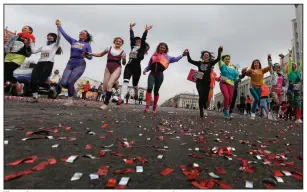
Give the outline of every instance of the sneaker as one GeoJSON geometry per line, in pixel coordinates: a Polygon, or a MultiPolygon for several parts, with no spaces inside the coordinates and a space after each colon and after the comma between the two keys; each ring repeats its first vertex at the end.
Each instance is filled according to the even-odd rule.
{"type": "Polygon", "coordinates": [[[225,119],[229,119],[229,110],[224,110],[223,113],[224,113],[224,117],[225,119]]]}
{"type": "Polygon", "coordinates": [[[64,104],[64,106],[72,106],[74,104],[72,99],[68,99],[64,104]]]}
{"type": "Polygon", "coordinates": [[[53,86],[51,87],[50,88],[51,93],[52,92],[51,96],[53,97],[51,98],[56,98],[57,96],[57,92],[55,87],[53,86]]]}
{"type": "Polygon", "coordinates": [[[255,113],[251,113],[251,118],[249,119],[254,120],[255,118],[255,113]]]}
{"type": "Polygon", "coordinates": [[[297,124],[302,124],[303,123],[301,119],[298,119],[294,122],[297,124]]]}
{"type": "Polygon", "coordinates": [[[155,114],[157,113],[156,108],[156,106],[153,106],[153,108],[152,113],[155,114]]]}
{"type": "Polygon", "coordinates": [[[117,104],[118,105],[120,105],[124,103],[123,99],[119,98],[117,104]]]}
{"type": "Polygon", "coordinates": [[[147,113],[149,109],[149,105],[146,105],[145,110],[144,108],[144,112],[146,112],[147,113]]]}
{"type": "Polygon", "coordinates": [[[233,119],[233,115],[230,114],[229,117],[229,119],[233,119]]]}
{"type": "Polygon", "coordinates": [[[22,83],[16,83],[16,88],[18,95],[22,95],[23,93],[24,84],[22,83]]]}
{"type": "Polygon", "coordinates": [[[107,105],[103,103],[103,104],[100,108],[101,110],[105,110],[109,107],[107,105]]]}
{"type": "Polygon", "coordinates": [[[207,117],[208,115],[208,114],[207,110],[204,110],[204,116],[207,117]]]}

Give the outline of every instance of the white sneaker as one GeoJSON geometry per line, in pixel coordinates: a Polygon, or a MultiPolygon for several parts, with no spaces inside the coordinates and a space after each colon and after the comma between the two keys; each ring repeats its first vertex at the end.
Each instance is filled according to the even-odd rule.
{"type": "Polygon", "coordinates": [[[230,114],[229,119],[233,119],[234,118],[233,115],[230,114]]]}
{"type": "Polygon", "coordinates": [[[251,113],[251,118],[249,119],[254,120],[255,118],[255,113],[251,113]]]}
{"type": "Polygon", "coordinates": [[[100,107],[101,110],[105,110],[109,107],[105,104],[104,104],[100,107]]]}
{"type": "Polygon", "coordinates": [[[302,124],[303,123],[301,119],[299,119],[294,122],[297,124],[302,124]]]}
{"type": "Polygon", "coordinates": [[[71,106],[75,103],[73,103],[73,99],[72,98],[68,98],[68,99],[64,104],[64,106],[71,106]]]}
{"type": "Polygon", "coordinates": [[[204,116],[207,117],[208,115],[208,114],[207,110],[204,110],[204,116]]]}

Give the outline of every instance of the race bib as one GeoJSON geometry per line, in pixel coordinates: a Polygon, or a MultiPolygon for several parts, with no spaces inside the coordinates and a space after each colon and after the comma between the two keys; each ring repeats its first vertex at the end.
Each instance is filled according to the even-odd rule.
{"type": "Polygon", "coordinates": [[[46,58],[49,57],[49,53],[42,53],[41,56],[42,58],[46,58]]]}
{"type": "Polygon", "coordinates": [[[136,59],[137,57],[137,52],[130,52],[129,57],[131,59],[136,59]]]}
{"type": "Polygon", "coordinates": [[[203,79],[203,77],[204,73],[197,71],[194,73],[194,78],[197,79],[203,79]]]}

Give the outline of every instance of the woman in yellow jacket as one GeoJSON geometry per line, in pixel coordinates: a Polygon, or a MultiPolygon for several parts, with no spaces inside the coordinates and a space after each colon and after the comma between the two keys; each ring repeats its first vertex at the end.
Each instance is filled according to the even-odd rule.
{"type": "Polygon", "coordinates": [[[251,119],[255,119],[255,115],[256,109],[260,100],[262,89],[263,81],[264,81],[263,77],[266,72],[270,71],[271,67],[272,66],[268,66],[264,68],[262,68],[260,61],[257,59],[253,61],[250,69],[248,70],[246,75],[250,77],[251,77],[251,85],[250,92],[252,95],[254,99],[254,101],[252,107],[251,119]]]}

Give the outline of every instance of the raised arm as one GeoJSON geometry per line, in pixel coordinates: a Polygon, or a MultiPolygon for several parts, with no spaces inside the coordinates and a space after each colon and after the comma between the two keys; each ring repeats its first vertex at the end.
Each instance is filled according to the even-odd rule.
{"type": "Polygon", "coordinates": [[[55,44],[57,48],[58,46],[59,48],[61,38],[61,34],[59,30],[59,28],[57,28],[57,39],[55,44]]]}
{"type": "Polygon", "coordinates": [[[61,25],[61,22],[58,20],[56,20],[56,24],[60,32],[69,43],[72,44],[75,40],[76,42],[76,40],[72,38],[67,34],[66,33],[63,29],[61,25]]]}
{"type": "Polygon", "coordinates": [[[187,58],[188,62],[198,67],[199,65],[199,61],[195,61],[191,59],[188,49],[187,51],[187,58]]]}
{"type": "Polygon", "coordinates": [[[272,75],[273,71],[273,65],[272,61],[271,54],[268,54],[267,61],[268,59],[268,65],[272,67],[271,68],[270,72],[272,75]]]}
{"type": "Polygon", "coordinates": [[[132,50],[133,48],[134,44],[135,46],[135,41],[134,36],[133,27],[137,24],[135,23],[131,24],[130,25],[130,45],[132,50]]]}
{"type": "Polygon", "coordinates": [[[271,70],[271,65],[268,66],[264,68],[262,68],[262,70],[263,74],[271,70]]]}
{"type": "Polygon", "coordinates": [[[289,50],[288,64],[287,70],[288,76],[292,71],[292,57],[291,56],[292,52],[293,51],[289,50]]]}
{"type": "MultiPolygon", "coordinates": [[[[219,68],[221,68],[223,64],[222,58],[221,56],[218,62],[219,68]]],[[[222,52],[221,53],[222,55],[222,52]]]]}
{"type": "Polygon", "coordinates": [[[223,47],[221,45],[218,49],[218,56],[215,60],[211,62],[211,66],[212,64],[213,66],[221,60],[221,55],[223,51],[223,47]]]}
{"type": "Polygon", "coordinates": [[[141,39],[141,44],[140,48],[138,52],[138,56],[142,59],[143,59],[146,51],[146,39],[148,32],[152,27],[152,25],[148,26],[146,24],[146,27],[141,39]]]}
{"type": "Polygon", "coordinates": [[[169,56],[169,63],[172,63],[177,62],[182,59],[183,55],[182,55],[175,57],[169,56]]]}

